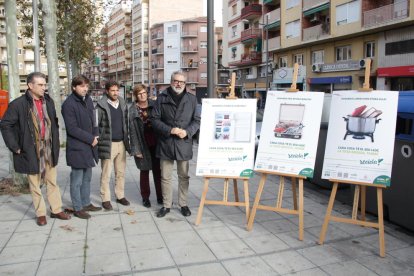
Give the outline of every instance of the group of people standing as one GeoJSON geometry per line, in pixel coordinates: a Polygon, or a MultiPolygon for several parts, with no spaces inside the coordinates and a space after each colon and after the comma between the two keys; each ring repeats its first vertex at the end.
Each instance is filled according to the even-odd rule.
{"type": "MultiPolygon", "coordinates": [[[[125,198],[125,173],[127,152],[134,157],[136,165],[140,172],[140,188],[143,205],[151,208],[149,171],[152,171],[157,203],[164,206],[157,212],[157,217],[162,217],[169,213],[172,205],[173,189],[172,177],[174,160],[177,164],[179,204],[183,216],[190,216],[191,212],[187,204],[187,198],[189,183],[189,162],[192,158],[192,136],[199,130],[200,118],[196,108],[197,101],[195,96],[187,92],[185,75],[179,71],[172,73],[170,86],[158,96],[157,100],[149,99],[146,86],[141,84],[134,86],[133,91],[135,101],[129,108],[123,98],[119,96],[119,84],[111,80],[105,84],[105,94],[94,107],[93,101],[88,93],[89,81],[85,76],[80,75],[73,78],[71,85],[72,92],[62,104],[62,114],[67,132],[66,149],[67,165],[71,167],[70,180],[70,193],[74,216],[83,219],[90,219],[90,211],[112,210],[110,182],[113,166],[115,178],[114,190],[117,203],[127,206],[131,203],[125,198]],[[92,169],[101,160],[100,193],[103,207],[92,205],[90,197],[92,169]]],[[[56,166],[58,162],[60,144],[58,118],[53,101],[46,92],[46,76],[38,71],[28,75],[27,81],[28,89],[24,95],[11,102],[0,124],[1,131],[6,145],[13,154],[15,172],[27,174],[38,225],[46,225],[46,207],[41,190],[42,183],[46,185],[47,195],[51,210],[50,217],[67,220],[72,217],[62,210],[61,194],[56,179],[56,166]]]]}

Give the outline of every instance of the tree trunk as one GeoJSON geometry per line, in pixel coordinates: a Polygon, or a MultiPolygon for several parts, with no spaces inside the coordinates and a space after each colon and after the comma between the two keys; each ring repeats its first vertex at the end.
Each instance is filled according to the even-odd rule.
{"type": "Polygon", "coordinates": [[[61,91],[59,77],[58,58],[56,30],[57,21],[56,18],[56,4],[54,0],[41,0],[42,5],[43,21],[43,29],[45,36],[45,41],[47,57],[48,71],[48,90],[55,103],[56,111],[60,123],[59,130],[60,141],[62,141],[62,123],[63,121],[61,113],[61,91]]]}
{"type": "MultiPolygon", "coordinates": [[[[9,90],[9,96],[10,102],[20,96],[20,84],[18,67],[17,52],[17,20],[16,16],[17,12],[16,7],[16,0],[6,0],[5,3],[6,31],[7,60],[8,64],[9,90]]],[[[20,186],[28,186],[28,182],[26,177],[22,174],[16,173],[13,166],[13,156],[14,155],[10,154],[10,158],[9,169],[12,176],[14,184],[20,186]]]]}
{"type": "Polygon", "coordinates": [[[67,91],[66,91],[68,95],[71,93],[71,81],[73,77],[72,75],[72,71],[71,66],[69,52],[69,37],[67,32],[66,31],[64,36],[65,42],[65,47],[64,51],[65,55],[65,60],[67,75],[67,91]]]}
{"type": "Polygon", "coordinates": [[[74,60],[72,58],[71,63],[71,67],[73,76],[75,76],[79,75],[79,68],[78,63],[74,60]]]}

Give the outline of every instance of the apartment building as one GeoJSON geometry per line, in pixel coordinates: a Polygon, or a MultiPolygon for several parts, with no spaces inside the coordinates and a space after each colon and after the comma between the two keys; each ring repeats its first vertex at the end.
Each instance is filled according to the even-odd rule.
{"type": "Polygon", "coordinates": [[[181,70],[186,75],[187,83],[187,90],[193,91],[197,95],[202,95],[207,93],[207,17],[198,17],[196,18],[187,19],[176,21],[171,21],[154,25],[150,30],[151,37],[150,44],[151,52],[150,56],[151,64],[151,90],[154,94],[158,93],[168,87],[170,83],[170,77],[173,72],[181,70]]]}
{"type": "MultiPolygon", "coordinates": [[[[107,68],[108,68],[105,81],[108,80],[115,80],[121,84],[122,86],[130,88],[132,85],[132,67],[131,44],[131,17],[132,1],[128,1],[122,0],[113,9],[110,14],[109,20],[103,29],[104,41],[105,41],[107,35],[107,51],[102,51],[103,56],[107,55],[107,59],[102,58],[102,62],[107,64],[107,68]]],[[[126,99],[130,94],[123,95],[126,99]]]]}
{"type": "Polygon", "coordinates": [[[406,90],[413,89],[414,67],[414,49],[413,45],[414,25],[414,3],[409,0],[383,0],[379,1],[367,0],[279,0],[245,1],[229,0],[224,2],[224,30],[230,35],[225,43],[227,50],[224,56],[224,64],[227,64],[237,72],[239,89],[244,96],[252,97],[252,91],[261,93],[258,87],[262,82],[262,76],[266,74],[266,61],[263,57],[269,52],[269,72],[272,76],[270,85],[271,89],[285,89],[291,85],[294,62],[300,64],[298,87],[304,90],[330,92],[345,89],[357,89],[362,86],[366,58],[372,59],[371,76],[371,87],[378,89],[406,90]]]}
{"type": "Polygon", "coordinates": [[[224,97],[228,95],[229,91],[230,72],[228,67],[223,66],[223,27],[215,27],[214,37],[215,45],[214,49],[215,49],[215,66],[216,73],[215,80],[216,88],[215,92],[217,97],[224,97]]]}
{"type": "MultiPolygon", "coordinates": [[[[27,87],[26,79],[28,74],[35,71],[34,56],[34,48],[33,39],[24,38],[21,34],[21,26],[19,20],[17,23],[17,36],[18,68],[19,75],[20,81],[20,93],[24,93],[26,91],[27,87]]],[[[0,1],[0,61],[2,64],[1,68],[2,72],[7,72],[7,58],[6,35],[6,25],[5,14],[4,1],[0,1]]],[[[65,90],[67,82],[66,77],[66,69],[64,63],[59,63],[59,71],[61,90],[62,94],[65,90]]],[[[41,54],[40,59],[40,71],[45,74],[48,75],[47,66],[47,60],[45,56],[41,54]]]]}
{"type": "Polygon", "coordinates": [[[193,18],[202,16],[203,12],[203,0],[177,0],[173,2],[169,2],[164,0],[135,0],[132,7],[132,25],[133,77],[133,84],[142,83],[151,86],[154,91],[154,86],[151,82],[151,68],[149,39],[149,30],[151,26],[165,22],[187,18],[193,18]]]}

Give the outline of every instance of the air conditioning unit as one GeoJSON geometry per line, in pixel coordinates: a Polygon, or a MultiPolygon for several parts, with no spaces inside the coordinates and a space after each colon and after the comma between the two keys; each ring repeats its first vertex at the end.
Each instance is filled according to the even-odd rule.
{"type": "Polygon", "coordinates": [[[318,13],[314,13],[309,20],[311,21],[309,22],[319,22],[320,20],[320,15],[318,13]]]}
{"type": "Polygon", "coordinates": [[[322,68],[321,64],[313,64],[312,67],[312,72],[321,72],[321,68],[322,68]]]}
{"type": "Polygon", "coordinates": [[[359,67],[362,69],[366,67],[366,62],[367,64],[366,60],[369,59],[371,60],[371,67],[372,65],[372,59],[368,58],[364,59],[361,59],[359,62],[359,67]]]}

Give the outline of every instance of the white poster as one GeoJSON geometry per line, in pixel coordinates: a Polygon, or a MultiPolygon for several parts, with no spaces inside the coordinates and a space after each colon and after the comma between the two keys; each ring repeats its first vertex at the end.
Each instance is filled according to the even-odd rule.
{"type": "Polygon", "coordinates": [[[255,170],[260,170],[312,177],[313,175],[322,112],[324,93],[318,92],[299,92],[269,91],[267,94],[266,104],[255,166],[255,170]]]}
{"type": "Polygon", "coordinates": [[[256,99],[203,99],[198,153],[196,175],[201,176],[207,176],[251,177],[253,174],[254,154],[256,119],[256,99]]]}
{"type": "Polygon", "coordinates": [[[324,162],[322,174],[322,178],[329,179],[343,180],[367,183],[378,184],[389,186],[391,173],[393,156],[398,99],[398,92],[388,91],[359,92],[357,91],[335,91],[332,96],[331,109],[324,162]]]}

